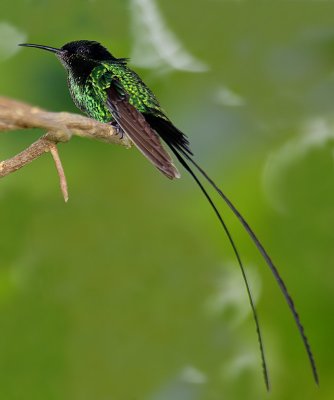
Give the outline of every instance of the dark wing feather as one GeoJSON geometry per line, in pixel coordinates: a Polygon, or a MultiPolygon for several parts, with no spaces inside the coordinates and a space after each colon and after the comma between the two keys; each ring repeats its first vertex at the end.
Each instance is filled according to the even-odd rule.
{"type": "Polygon", "coordinates": [[[141,113],[136,108],[130,104],[126,95],[120,93],[115,86],[111,85],[107,90],[107,105],[114,119],[139,150],[166,176],[171,179],[177,178],[181,177],[171,158],[162,145],[156,131],[152,129],[141,113]]]}

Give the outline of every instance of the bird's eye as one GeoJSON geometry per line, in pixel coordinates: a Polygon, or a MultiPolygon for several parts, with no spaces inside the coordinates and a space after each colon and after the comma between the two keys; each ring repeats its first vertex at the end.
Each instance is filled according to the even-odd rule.
{"type": "Polygon", "coordinates": [[[83,47],[82,46],[79,50],[79,54],[83,56],[87,56],[89,52],[87,48],[83,47]]]}

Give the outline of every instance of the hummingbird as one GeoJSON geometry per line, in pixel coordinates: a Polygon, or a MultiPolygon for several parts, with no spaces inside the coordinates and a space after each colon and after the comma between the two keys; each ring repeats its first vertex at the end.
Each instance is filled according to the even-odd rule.
{"type": "Polygon", "coordinates": [[[209,203],[225,232],[234,252],[244,280],[255,324],[259,345],[264,379],[267,390],[270,388],[269,375],[259,321],[252,294],[244,266],[235,242],[216,205],[199,177],[200,176],[215,190],[236,217],[248,234],[271,271],[286,301],[294,319],[307,355],[315,382],[318,384],[318,373],[312,350],[291,296],[276,266],[253,230],[245,219],[231,201],[196,161],[187,136],[175,126],[167,116],[154,93],[149,89],[136,72],[129,68],[127,58],[116,58],[102,45],[96,41],[84,40],[68,42],[60,48],[36,44],[24,43],[19,46],[38,48],[54,53],[66,70],[69,90],[72,98],[77,108],[90,117],[103,123],[111,124],[121,136],[126,135],[146,158],[164,175],[170,179],[180,178],[180,174],[170,155],[166,150],[161,141],[165,143],[181,165],[190,174],[209,203]]]}

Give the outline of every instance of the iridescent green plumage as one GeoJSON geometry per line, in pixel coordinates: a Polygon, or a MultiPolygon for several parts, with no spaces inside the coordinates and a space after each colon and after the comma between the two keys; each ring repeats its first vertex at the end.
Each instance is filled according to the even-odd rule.
{"type": "Polygon", "coordinates": [[[96,42],[79,41],[68,43],[58,50],[56,54],[68,72],[68,83],[70,92],[74,102],[78,108],[92,118],[105,123],[112,123],[119,132],[128,136],[141,152],[164,174],[171,179],[177,178],[180,176],[170,156],[160,142],[158,131],[161,124],[167,125],[160,130],[167,132],[165,137],[161,134],[162,140],[169,139],[176,145],[180,146],[191,155],[185,135],[174,126],[165,115],[152,91],[146,86],[137,74],[128,67],[126,59],[118,59],[113,56],[102,46],[96,42]]]}
{"type": "Polygon", "coordinates": [[[91,117],[101,122],[109,122],[113,120],[112,114],[107,106],[107,94],[105,90],[115,83],[120,92],[128,96],[129,103],[142,113],[151,113],[158,116],[164,115],[158,102],[152,91],[147,87],[136,73],[126,66],[125,60],[120,61],[116,60],[114,61],[103,62],[99,65],[95,66],[83,85],[77,78],[70,73],[68,79],[69,86],[72,97],[78,107],[91,117]]]}

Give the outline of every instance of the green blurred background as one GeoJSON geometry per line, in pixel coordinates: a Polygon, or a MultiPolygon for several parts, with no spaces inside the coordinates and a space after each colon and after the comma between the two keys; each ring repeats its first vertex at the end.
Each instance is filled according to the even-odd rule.
{"type": "MultiPolygon", "coordinates": [[[[51,54],[32,49],[17,48],[16,43],[28,41],[58,47],[71,40],[90,39],[101,41],[118,57],[133,57],[132,65],[156,93],[173,121],[189,135],[195,156],[247,218],[275,260],[295,300],[318,362],[321,384],[319,390],[313,382],[308,362],[289,311],[268,269],[243,230],[215,195],[237,242],[251,280],[261,322],[272,381],[271,399],[332,399],[334,395],[333,297],[333,265],[334,185],[333,156],[334,120],[334,3],[330,1],[253,1],[185,0],[164,2],[160,0],[94,0],[88,1],[2,0],[0,7],[0,95],[11,97],[54,111],[76,111],[69,96],[63,68],[51,54]]],[[[55,168],[48,154],[0,182],[0,399],[146,400],[268,399],[263,382],[257,341],[243,283],[233,253],[210,208],[185,172],[181,181],[169,182],[137,151],[77,138],[59,148],[69,183],[70,203],[62,201],[55,168]]],[[[0,159],[5,159],[19,152],[43,133],[36,130],[0,134],[0,159]]]]}

